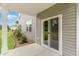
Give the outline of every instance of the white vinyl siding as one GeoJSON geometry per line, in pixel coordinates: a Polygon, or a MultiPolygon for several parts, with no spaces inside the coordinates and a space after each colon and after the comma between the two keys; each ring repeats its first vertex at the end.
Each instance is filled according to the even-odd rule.
{"type": "MultiPolygon", "coordinates": [[[[62,47],[63,51],[62,49],[62,55],[67,56],[71,56],[76,55],[76,4],[72,3],[73,4],[69,3],[69,4],[64,3],[62,4],[57,4],[40,13],[38,14],[37,19],[38,21],[43,19],[55,16],[59,14],[62,14],[63,15],[62,24],[62,47]]],[[[37,29],[38,27],[37,32],[37,37],[39,38],[37,43],[40,44],[42,43],[40,43],[41,41],[41,33],[40,28],[41,23],[37,22],[37,29]],[[40,25],[38,25],[39,23],[40,25]]]]}

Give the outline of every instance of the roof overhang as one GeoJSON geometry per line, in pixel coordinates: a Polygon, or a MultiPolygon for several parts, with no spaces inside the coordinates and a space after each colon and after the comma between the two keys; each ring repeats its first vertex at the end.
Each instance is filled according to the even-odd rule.
{"type": "Polygon", "coordinates": [[[57,3],[9,3],[8,5],[7,3],[7,8],[13,9],[19,11],[19,12],[31,15],[35,15],[39,13],[52,6],[57,3]]]}

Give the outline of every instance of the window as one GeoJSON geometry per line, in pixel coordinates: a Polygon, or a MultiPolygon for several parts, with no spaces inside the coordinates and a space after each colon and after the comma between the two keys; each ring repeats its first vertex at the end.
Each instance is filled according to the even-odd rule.
{"type": "Polygon", "coordinates": [[[29,30],[28,29],[28,25],[26,25],[26,29],[27,33],[29,30]]]}
{"type": "Polygon", "coordinates": [[[33,31],[32,30],[32,25],[30,23],[29,28],[29,32],[33,31]]]}
{"type": "Polygon", "coordinates": [[[27,32],[31,32],[32,30],[32,20],[28,20],[26,23],[26,28],[27,32]]]}

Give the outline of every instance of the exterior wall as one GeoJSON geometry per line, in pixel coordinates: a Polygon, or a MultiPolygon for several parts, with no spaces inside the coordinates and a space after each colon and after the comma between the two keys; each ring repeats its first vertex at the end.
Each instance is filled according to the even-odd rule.
{"type": "Polygon", "coordinates": [[[56,4],[53,6],[38,14],[37,17],[37,43],[40,44],[41,44],[41,25],[40,27],[41,23],[42,22],[38,22],[41,21],[43,19],[50,17],[51,17],[61,14],[63,15],[62,24],[62,55],[67,56],[68,55],[69,56],[76,55],[76,4],[68,4],[64,3],[62,4],[56,4]],[[39,26],[39,24],[40,24],[40,25],[39,26]]]}
{"type": "Polygon", "coordinates": [[[35,16],[25,15],[26,14],[21,14],[21,17],[19,21],[19,24],[21,24],[22,29],[21,27],[22,33],[24,33],[27,37],[28,39],[32,39],[35,43],[35,22],[34,24],[35,20],[35,16]],[[27,31],[26,22],[31,19],[32,19],[33,20],[32,23],[32,31],[30,32],[27,31]]]}

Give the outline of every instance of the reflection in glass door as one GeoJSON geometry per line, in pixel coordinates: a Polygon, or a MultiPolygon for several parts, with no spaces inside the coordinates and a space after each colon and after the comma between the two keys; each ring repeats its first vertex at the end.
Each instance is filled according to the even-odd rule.
{"type": "Polygon", "coordinates": [[[48,45],[48,21],[44,21],[43,26],[43,43],[46,45],[48,45]]]}
{"type": "Polygon", "coordinates": [[[58,25],[59,23],[58,18],[53,18],[55,19],[51,19],[50,22],[50,39],[51,37],[50,42],[50,47],[53,48],[57,50],[59,50],[59,46],[58,48],[59,44],[59,39],[58,34],[59,36],[59,30],[58,32],[59,28],[58,25]]]}

